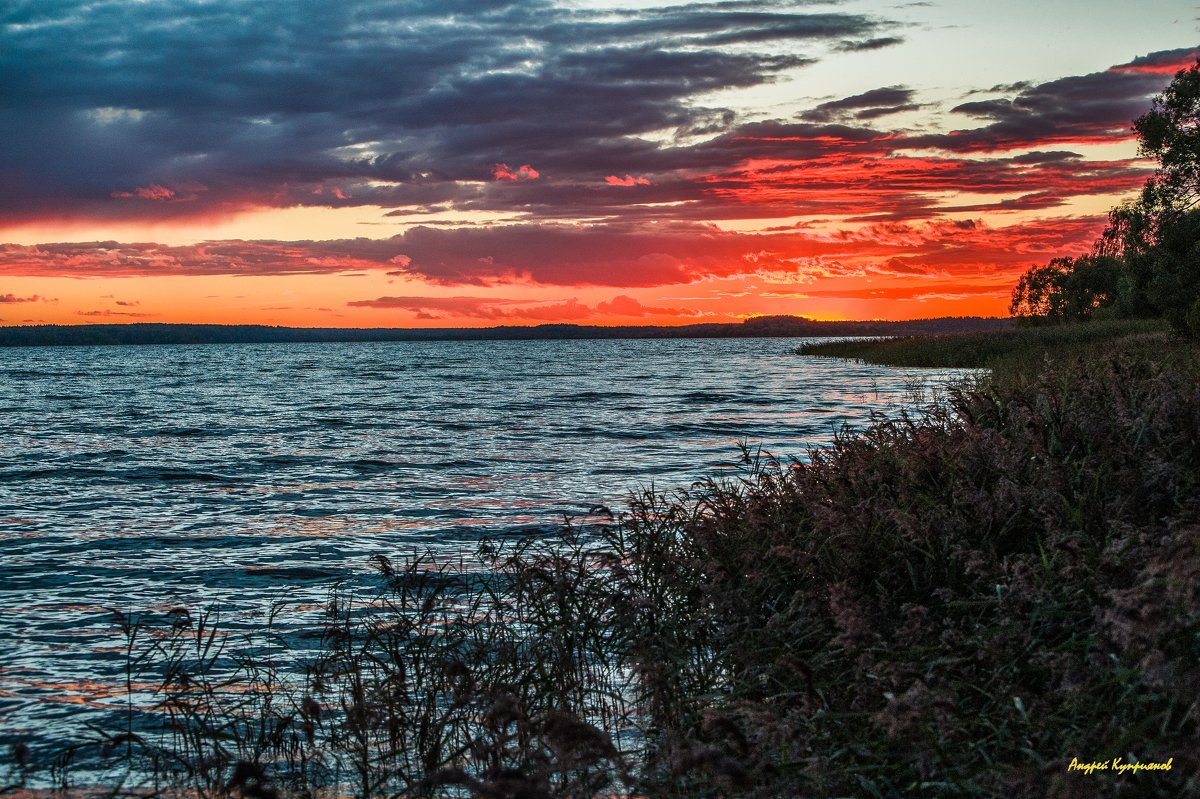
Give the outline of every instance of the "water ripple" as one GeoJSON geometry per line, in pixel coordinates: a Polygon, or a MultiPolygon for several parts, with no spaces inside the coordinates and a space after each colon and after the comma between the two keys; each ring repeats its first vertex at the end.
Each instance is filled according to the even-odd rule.
{"type": "MultiPolygon", "coordinates": [[[[374,556],[434,547],[452,553],[471,549],[482,537],[548,531],[566,515],[585,515],[593,505],[617,506],[640,485],[677,486],[736,468],[741,440],[787,458],[824,443],[844,424],[863,424],[872,411],[897,406],[912,389],[915,372],[792,355],[798,340],[735,340],[457,342],[0,349],[0,720],[0,744],[23,730],[51,738],[80,715],[111,705],[123,665],[111,611],[220,605],[226,619],[249,625],[278,599],[318,609],[333,581],[365,579],[374,556]]],[[[297,632],[312,623],[314,611],[297,610],[288,617],[297,632]]],[[[933,384],[951,375],[919,373],[933,384]]]]}

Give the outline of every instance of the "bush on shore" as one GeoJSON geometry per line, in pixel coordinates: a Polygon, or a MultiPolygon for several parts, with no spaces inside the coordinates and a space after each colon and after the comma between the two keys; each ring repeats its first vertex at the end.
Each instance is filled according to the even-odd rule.
{"type": "Polygon", "coordinates": [[[655,534],[678,545],[674,556],[654,559],[661,571],[674,564],[672,597],[695,597],[658,623],[673,637],[651,636],[647,664],[676,662],[670,641],[700,639],[718,652],[713,685],[672,712],[672,762],[693,762],[699,750],[737,765],[746,795],[883,796],[1179,796],[1198,787],[1196,696],[1200,695],[1200,391],[1193,353],[1168,366],[1124,353],[1065,363],[954,394],[950,404],[920,419],[884,420],[862,433],[843,436],[809,463],[766,470],[740,488],[709,486],[693,521],[655,534]],[[1087,762],[1132,756],[1145,762],[1173,760],[1173,771],[1135,780],[1068,772],[1071,757],[1087,762]]]}

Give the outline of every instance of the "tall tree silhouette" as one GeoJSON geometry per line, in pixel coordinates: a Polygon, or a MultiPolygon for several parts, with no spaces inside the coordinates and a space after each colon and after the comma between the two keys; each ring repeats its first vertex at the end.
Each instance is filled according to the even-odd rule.
{"type": "Polygon", "coordinates": [[[1036,320],[1086,319],[1101,310],[1113,316],[1161,316],[1185,334],[1200,338],[1200,60],[1192,67],[1179,71],[1164,91],[1153,99],[1150,111],[1133,121],[1140,153],[1159,162],[1137,199],[1111,210],[1107,227],[1090,254],[1076,259],[1057,258],[1048,265],[1031,267],[1014,287],[1010,313],[1036,320]]]}

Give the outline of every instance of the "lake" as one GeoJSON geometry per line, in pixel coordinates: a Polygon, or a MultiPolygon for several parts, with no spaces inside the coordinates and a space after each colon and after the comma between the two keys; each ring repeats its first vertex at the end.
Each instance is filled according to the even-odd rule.
{"type": "Polygon", "coordinates": [[[31,348],[0,349],[0,719],[0,742],[61,740],[78,732],[79,722],[120,707],[124,651],[110,612],[216,606],[225,618],[252,625],[274,601],[299,607],[284,622],[302,628],[336,581],[369,579],[373,557],[429,549],[448,554],[471,550],[483,538],[552,531],[567,516],[586,516],[596,504],[615,508],[640,487],[681,488],[706,477],[736,474],[741,460],[740,441],[787,459],[826,444],[843,425],[862,426],[874,412],[894,413],[964,372],[887,368],[793,354],[801,339],[759,339],[430,342],[31,348]]]}

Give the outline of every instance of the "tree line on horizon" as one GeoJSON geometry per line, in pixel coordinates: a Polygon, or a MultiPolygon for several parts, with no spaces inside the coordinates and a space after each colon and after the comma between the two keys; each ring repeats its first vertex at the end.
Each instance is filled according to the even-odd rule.
{"type": "Polygon", "coordinates": [[[952,317],[899,321],[820,321],[796,316],[776,315],[747,318],[737,323],[699,323],[677,326],[634,325],[618,326],[563,324],[477,328],[310,328],[253,325],[162,323],[0,326],[0,347],[47,346],[218,344],[421,341],[493,341],[637,338],[641,339],[787,337],[870,336],[989,332],[1011,327],[1010,319],[995,317],[952,317]]]}
{"type": "Polygon", "coordinates": [[[1094,318],[1164,318],[1177,332],[1200,339],[1200,108],[1200,59],[1195,65],[1179,71],[1165,90],[1153,100],[1151,110],[1132,123],[1139,143],[1139,154],[1157,160],[1158,166],[1137,198],[1111,209],[1108,224],[1087,255],[1055,258],[1045,265],[1031,267],[1020,279],[1012,293],[1010,314],[1031,323],[1083,321],[1094,318]]]}

